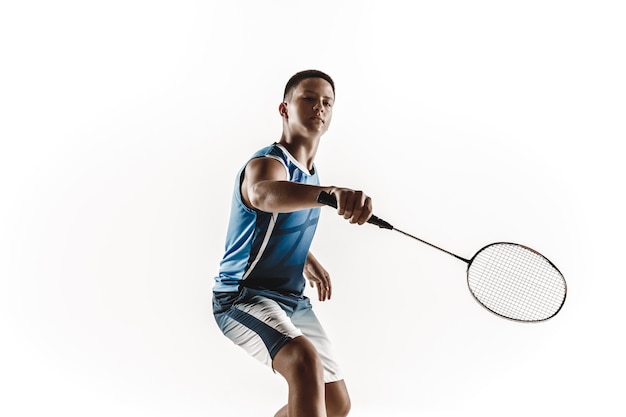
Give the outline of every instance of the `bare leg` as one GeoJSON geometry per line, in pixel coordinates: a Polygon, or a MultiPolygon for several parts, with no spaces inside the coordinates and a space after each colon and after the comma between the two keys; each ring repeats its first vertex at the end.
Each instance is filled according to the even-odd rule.
{"type": "MultiPolygon", "coordinates": [[[[342,379],[341,381],[339,381],[325,384],[325,393],[326,411],[328,417],[346,417],[350,411],[351,403],[345,383],[342,379]]],[[[275,417],[288,417],[288,405],[286,405],[275,414],[275,417]]]]}
{"type": "Polygon", "coordinates": [[[309,340],[302,336],[294,339],[283,346],[273,360],[273,366],[287,381],[289,389],[288,404],[276,414],[276,417],[284,417],[288,416],[299,417],[327,417],[325,403],[325,386],[323,382],[323,366],[315,349],[309,340]]]}
{"type": "Polygon", "coordinates": [[[350,411],[351,403],[344,380],[325,384],[325,400],[327,413],[328,417],[346,417],[350,411]]]}

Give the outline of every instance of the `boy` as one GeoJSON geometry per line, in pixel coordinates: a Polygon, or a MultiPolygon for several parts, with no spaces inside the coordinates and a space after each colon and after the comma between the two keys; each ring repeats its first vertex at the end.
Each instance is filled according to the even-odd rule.
{"type": "Polygon", "coordinates": [[[333,357],[327,337],[313,312],[309,299],[303,295],[306,279],[316,288],[320,302],[330,299],[332,291],[330,276],[309,250],[321,209],[316,199],[322,190],[337,197],[337,213],[352,223],[363,225],[373,213],[371,199],[360,191],[330,186],[320,186],[314,160],[321,137],[327,130],[331,121],[335,92],[334,81],[326,74],[315,69],[296,73],[286,84],[283,100],[278,109],[283,122],[283,132],[279,141],[257,152],[240,171],[235,186],[226,243],[226,252],[220,264],[219,276],[215,278],[213,309],[217,323],[226,336],[259,360],[269,365],[286,379],[289,389],[288,404],[278,411],[274,417],[343,417],[349,413],[350,401],[343,377],[333,357]]]}

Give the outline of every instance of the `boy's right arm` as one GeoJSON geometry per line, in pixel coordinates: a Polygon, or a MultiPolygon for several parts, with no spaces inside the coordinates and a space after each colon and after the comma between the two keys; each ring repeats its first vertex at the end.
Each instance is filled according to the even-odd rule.
{"type": "Polygon", "coordinates": [[[317,202],[317,198],[322,190],[334,195],[338,203],[337,213],[352,223],[363,224],[368,220],[373,211],[371,199],[361,191],[338,187],[326,186],[317,186],[297,183],[289,181],[284,165],[272,158],[258,158],[250,161],[246,167],[241,189],[242,197],[245,204],[252,208],[267,212],[289,212],[321,206],[322,204],[317,202]]]}

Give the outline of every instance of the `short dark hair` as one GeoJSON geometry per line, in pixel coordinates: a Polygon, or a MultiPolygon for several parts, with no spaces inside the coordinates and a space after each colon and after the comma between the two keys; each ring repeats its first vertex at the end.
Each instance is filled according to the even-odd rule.
{"type": "Polygon", "coordinates": [[[305,70],[297,73],[292,76],[287,83],[285,87],[283,99],[284,100],[291,94],[293,89],[302,81],[309,78],[321,78],[327,81],[331,85],[333,92],[333,96],[335,93],[335,87],[334,82],[331,77],[327,74],[321,71],[317,70],[305,70]]]}

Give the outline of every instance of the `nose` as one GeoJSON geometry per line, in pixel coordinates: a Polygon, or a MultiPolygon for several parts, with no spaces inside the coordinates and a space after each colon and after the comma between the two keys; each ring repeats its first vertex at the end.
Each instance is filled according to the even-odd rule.
{"type": "Polygon", "coordinates": [[[323,112],[324,110],[324,106],[322,102],[320,101],[316,101],[313,107],[314,112],[315,111],[318,111],[323,112]]]}

